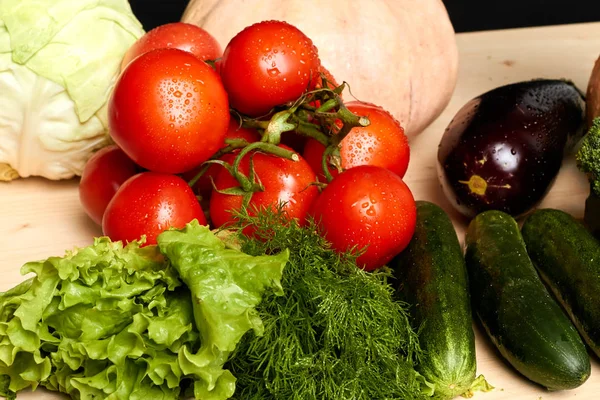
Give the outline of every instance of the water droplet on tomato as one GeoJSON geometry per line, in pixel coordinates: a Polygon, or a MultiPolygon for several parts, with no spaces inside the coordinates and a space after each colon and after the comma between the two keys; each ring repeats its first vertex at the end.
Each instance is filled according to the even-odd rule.
{"type": "Polygon", "coordinates": [[[376,211],[374,207],[371,207],[366,211],[367,215],[371,216],[375,216],[376,215],[376,211]]]}
{"type": "Polygon", "coordinates": [[[267,73],[271,76],[277,76],[281,73],[280,72],[278,68],[269,68],[271,69],[267,69],[267,73]]]}

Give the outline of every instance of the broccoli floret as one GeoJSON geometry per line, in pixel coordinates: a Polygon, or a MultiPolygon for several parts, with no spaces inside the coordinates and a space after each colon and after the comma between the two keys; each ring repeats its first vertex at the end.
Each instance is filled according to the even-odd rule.
{"type": "Polygon", "coordinates": [[[576,162],[579,170],[587,174],[591,186],[591,190],[598,196],[600,196],[600,117],[593,120],[593,123],[583,140],[581,146],[576,155],[576,162]]]}

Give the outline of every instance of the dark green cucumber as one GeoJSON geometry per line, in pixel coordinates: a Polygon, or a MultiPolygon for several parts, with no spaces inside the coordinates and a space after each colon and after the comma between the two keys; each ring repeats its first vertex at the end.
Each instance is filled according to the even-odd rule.
{"type": "Polygon", "coordinates": [[[426,351],[418,367],[419,372],[430,382],[435,385],[434,398],[450,399],[467,392],[475,379],[476,369],[475,343],[466,269],[462,249],[452,223],[445,212],[438,206],[429,202],[417,201],[417,220],[415,232],[407,248],[390,263],[397,279],[398,296],[412,306],[411,311],[415,327],[420,328],[419,335],[421,347],[426,351]]]}
{"type": "Polygon", "coordinates": [[[474,218],[469,225],[465,239],[466,251],[465,257],[470,283],[472,306],[488,335],[501,354],[516,370],[529,379],[551,390],[573,389],[583,384],[590,375],[590,360],[585,345],[576,329],[562,309],[545,287],[529,257],[517,223],[511,216],[503,212],[494,210],[481,213],[474,218]]]}
{"type": "Polygon", "coordinates": [[[600,357],[600,244],[582,223],[563,211],[552,209],[540,209],[528,216],[524,222],[522,232],[530,257],[543,279],[554,294],[567,311],[575,325],[591,349],[600,357]]]}

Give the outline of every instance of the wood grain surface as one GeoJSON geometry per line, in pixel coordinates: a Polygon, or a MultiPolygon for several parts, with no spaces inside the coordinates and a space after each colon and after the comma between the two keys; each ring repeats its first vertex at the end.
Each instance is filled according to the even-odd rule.
{"type": "MultiPolygon", "coordinates": [[[[594,23],[457,34],[460,53],[460,66],[458,84],[451,102],[443,114],[424,132],[411,141],[412,159],[405,179],[417,199],[424,199],[436,202],[448,211],[462,240],[466,221],[457,214],[443,196],[437,177],[436,162],[437,147],[443,131],[459,108],[470,99],[490,89],[505,84],[535,78],[566,78],[572,80],[580,89],[585,90],[595,60],[600,53],[600,23],[594,23]]],[[[6,290],[25,279],[20,274],[20,267],[25,262],[62,254],[65,250],[90,244],[95,236],[101,235],[101,230],[86,217],[79,203],[76,180],[56,182],[32,178],[0,184],[0,291],[6,290]]],[[[600,399],[600,362],[592,356],[593,371],[589,380],[579,388],[571,391],[549,392],[518,375],[508,364],[504,363],[476,323],[478,371],[496,388],[490,393],[476,393],[474,398],[483,400],[600,399]]],[[[588,189],[585,177],[576,170],[572,157],[565,162],[554,185],[540,207],[557,207],[581,218],[588,189]]],[[[17,398],[47,400],[64,398],[40,389],[34,392],[23,392],[17,398]]]]}

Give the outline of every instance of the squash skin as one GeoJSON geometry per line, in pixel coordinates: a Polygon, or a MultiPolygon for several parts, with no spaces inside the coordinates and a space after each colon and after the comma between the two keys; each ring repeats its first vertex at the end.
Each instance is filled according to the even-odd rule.
{"type": "Polygon", "coordinates": [[[357,99],[377,104],[391,113],[402,124],[408,137],[412,138],[420,133],[436,119],[447,106],[456,86],[458,63],[458,53],[454,30],[442,0],[388,0],[350,1],[290,0],[283,2],[279,0],[191,0],[182,17],[182,21],[195,24],[209,31],[224,48],[232,37],[247,26],[265,19],[283,20],[296,26],[310,37],[319,50],[320,61],[333,75],[338,82],[346,81],[357,99]]]}
{"type": "Polygon", "coordinates": [[[587,126],[591,127],[593,119],[600,116],[600,56],[596,61],[589,80],[586,96],[587,126]]]}

